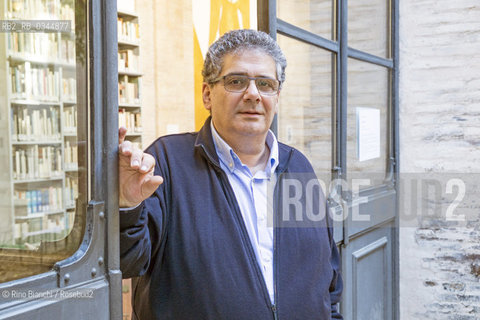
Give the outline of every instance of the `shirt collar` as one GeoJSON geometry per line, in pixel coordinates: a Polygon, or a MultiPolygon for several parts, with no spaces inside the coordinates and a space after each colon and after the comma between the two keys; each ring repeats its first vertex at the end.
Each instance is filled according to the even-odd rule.
{"type": "MultiPolygon", "coordinates": [[[[220,136],[213,125],[213,121],[210,122],[212,135],[216,151],[220,161],[232,172],[237,168],[246,167],[241,161],[234,151],[220,136]]],[[[275,136],[271,130],[268,130],[266,139],[266,143],[270,150],[270,153],[268,161],[264,171],[268,178],[273,173],[278,165],[278,142],[275,136]]]]}

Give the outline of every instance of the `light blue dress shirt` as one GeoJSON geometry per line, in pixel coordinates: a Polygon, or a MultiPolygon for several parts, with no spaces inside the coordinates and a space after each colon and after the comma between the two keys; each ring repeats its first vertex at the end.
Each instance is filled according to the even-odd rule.
{"type": "Polygon", "coordinates": [[[273,191],[276,181],[275,169],[278,165],[278,143],[274,134],[269,129],[266,140],[266,143],[270,150],[270,154],[264,170],[258,171],[253,176],[247,165],[243,164],[230,146],[223,140],[215,129],[212,120],[211,125],[211,130],[217,154],[219,158],[221,167],[227,176],[234,192],[254,251],[268,290],[272,304],[275,304],[274,297],[273,254],[273,235],[272,218],[271,214],[273,211],[273,191]]]}

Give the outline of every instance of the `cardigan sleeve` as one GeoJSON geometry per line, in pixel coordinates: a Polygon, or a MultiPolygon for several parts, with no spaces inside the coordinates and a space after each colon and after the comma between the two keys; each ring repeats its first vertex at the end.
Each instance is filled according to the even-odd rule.
{"type": "Polygon", "coordinates": [[[119,214],[120,222],[120,267],[123,278],[129,278],[143,275],[151,267],[151,262],[155,260],[155,255],[162,254],[161,249],[164,245],[166,231],[167,217],[166,191],[169,180],[161,168],[166,165],[160,162],[164,159],[160,159],[155,155],[160,154],[151,149],[146,151],[152,154],[156,158],[155,174],[164,177],[164,181],[151,196],[142,202],[142,204],[130,210],[120,210],[119,214]]]}

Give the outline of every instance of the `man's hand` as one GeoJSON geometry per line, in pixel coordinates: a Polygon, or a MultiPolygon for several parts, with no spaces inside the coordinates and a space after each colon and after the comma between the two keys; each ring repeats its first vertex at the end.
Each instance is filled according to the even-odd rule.
{"type": "Polygon", "coordinates": [[[163,177],[154,175],[155,160],[152,155],[145,153],[141,150],[133,146],[131,142],[125,140],[127,129],[121,126],[119,129],[119,208],[133,207],[139,204],[153,193],[163,181],[163,177]]]}

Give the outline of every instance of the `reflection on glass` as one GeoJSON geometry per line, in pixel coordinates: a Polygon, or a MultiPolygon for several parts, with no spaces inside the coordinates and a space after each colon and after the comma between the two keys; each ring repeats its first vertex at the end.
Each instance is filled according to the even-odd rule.
{"type": "Polygon", "coordinates": [[[349,178],[372,178],[372,184],[378,184],[385,177],[388,146],[388,123],[387,119],[388,115],[388,80],[389,74],[386,68],[353,59],[348,59],[348,107],[347,130],[347,167],[349,178]],[[359,136],[358,117],[360,108],[370,114],[370,119],[367,119],[367,125],[371,126],[363,136],[359,136]],[[359,157],[359,140],[361,137],[363,145],[363,151],[369,154],[376,153],[379,155],[372,157],[368,157],[364,160],[359,157]],[[372,131],[375,131],[375,126],[379,126],[379,131],[380,139],[379,144],[372,138],[372,131]],[[375,110],[379,110],[379,122],[375,117],[375,110]]]}
{"type": "Polygon", "coordinates": [[[284,21],[328,39],[333,39],[333,33],[332,29],[334,12],[333,1],[329,0],[277,0],[277,10],[278,18],[284,21]]]}
{"type": "Polygon", "coordinates": [[[0,19],[21,20],[70,20],[72,29],[67,32],[0,33],[0,76],[3,84],[0,89],[0,148],[2,155],[0,165],[3,169],[0,173],[0,268],[0,283],[50,270],[54,263],[69,256],[78,248],[83,228],[82,219],[86,183],[78,172],[85,171],[86,164],[84,147],[86,138],[85,103],[81,94],[85,92],[85,5],[69,0],[32,1],[20,0],[7,0],[0,12],[0,19]],[[75,9],[80,19],[75,27],[75,9]]]}
{"type": "Polygon", "coordinates": [[[295,147],[304,153],[310,161],[318,175],[328,186],[332,165],[332,60],[334,56],[329,52],[280,35],[278,35],[278,42],[285,54],[288,62],[286,74],[286,81],[280,93],[278,123],[278,135],[280,141],[295,147]]]}
{"type": "Polygon", "coordinates": [[[385,58],[390,58],[390,50],[388,50],[388,35],[390,31],[388,15],[389,13],[389,5],[390,1],[386,0],[356,0],[352,1],[348,1],[348,43],[349,47],[367,52],[385,58]]]}

